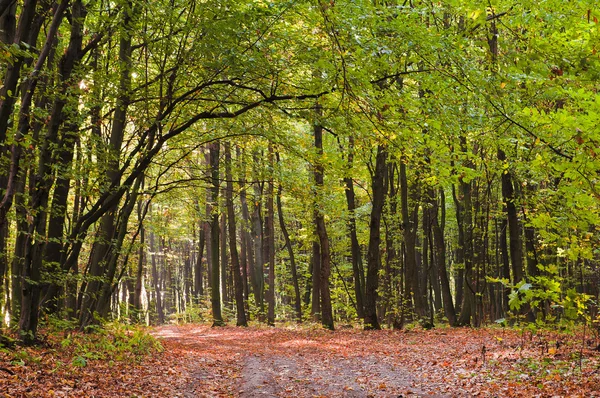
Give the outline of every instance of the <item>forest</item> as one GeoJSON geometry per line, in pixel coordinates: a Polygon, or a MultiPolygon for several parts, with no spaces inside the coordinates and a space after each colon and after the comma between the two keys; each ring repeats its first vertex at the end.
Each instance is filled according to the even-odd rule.
{"type": "Polygon", "coordinates": [[[355,326],[366,330],[446,327],[516,326],[599,329],[600,227],[600,47],[600,12],[595,1],[560,1],[283,0],[0,0],[0,309],[5,341],[10,334],[26,346],[43,342],[39,331],[52,324],[83,332],[96,330],[107,322],[146,325],[208,322],[215,327],[317,323],[330,330],[355,326]]]}

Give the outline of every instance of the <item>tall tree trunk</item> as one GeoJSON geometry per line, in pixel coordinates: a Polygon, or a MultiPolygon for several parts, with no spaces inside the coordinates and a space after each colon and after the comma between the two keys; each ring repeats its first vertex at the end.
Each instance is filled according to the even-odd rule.
{"type": "Polygon", "coordinates": [[[211,178],[211,201],[212,206],[210,227],[211,231],[211,250],[212,260],[211,265],[212,269],[211,276],[211,305],[213,317],[213,326],[225,326],[221,312],[220,289],[219,254],[219,235],[220,231],[219,220],[219,163],[220,143],[209,143],[211,178]]]}
{"type": "Polygon", "coordinates": [[[436,251],[436,262],[437,274],[439,275],[442,293],[444,312],[450,326],[456,326],[456,314],[453,302],[449,279],[446,267],[446,248],[444,238],[444,229],[443,229],[445,214],[445,197],[443,189],[442,187],[440,190],[440,203],[439,207],[436,199],[431,202],[434,206],[432,210],[432,223],[433,235],[436,251]],[[440,207],[442,210],[442,221],[440,222],[438,214],[440,207]]]}
{"type": "MultiPolygon", "coordinates": [[[[264,320],[265,313],[264,302],[264,274],[263,269],[264,265],[263,248],[263,224],[261,214],[262,190],[259,182],[254,182],[254,200],[252,218],[252,227],[254,259],[254,268],[252,271],[252,276],[253,292],[255,296],[255,302],[259,312],[259,319],[264,320]]],[[[253,165],[255,169],[258,165],[258,154],[253,154],[253,165]]],[[[256,169],[254,175],[258,176],[256,169]]]]}
{"type": "Polygon", "coordinates": [[[367,272],[366,283],[365,306],[364,329],[381,329],[378,319],[377,312],[377,299],[378,277],[379,269],[381,265],[380,245],[381,239],[380,231],[381,219],[384,203],[385,191],[384,182],[387,157],[387,150],[381,143],[377,148],[377,153],[374,173],[371,177],[372,193],[372,208],[370,220],[369,233],[370,231],[367,259],[367,272]]]}
{"type": "MultiPolygon", "coordinates": [[[[321,208],[321,202],[317,199],[314,210],[316,227],[316,232],[318,237],[320,248],[320,277],[319,289],[320,287],[321,320],[322,326],[333,331],[334,325],[329,283],[331,261],[329,243],[325,222],[324,214],[321,208]]],[[[315,123],[314,128],[314,143],[318,154],[318,158],[314,167],[314,174],[316,189],[316,198],[322,198],[322,194],[324,181],[324,170],[322,162],[323,148],[323,143],[322,138],[323,128],[319,123],[315,123]]],[[[316,111],[317,115],[321,116],[321,109],[317,104],[316,111]]]]}
{"type": "Polygon", "coordinates": [[[219,271],[220,269],[221,297],[221,301],[222,305],[226,308],[230,308],[230,297],[228,293],[228,269],[229,267],[227,253],[227,211],[221,213],[220,222],[220,264],[219,271]]]}
{"type": "MultiPolygon", "coordinates": [[[[311,278],[310,283],[307,284],[312,293],[311,298],[311,315],[314,322],[320,321],[321,317],[320,281],[321,258],[320,245],[318,241],[318,236],[315,236],[315,239],[312,244],[311,278]]],[[[316,215],[315,217],[315,226],[316,224],[316,215]]]]}
{"type": "MultiPolygon", "coordinates": [[[[197,303],[200,303],[200,298],[204,295],[203,282],[203,259],[205,243],[205,221],[199,220],[198,223],[198,235],[197,254],[197,258],[195,263],[194,276],[194,297],[197,303]]],[[[200,209],[198,204],[196,204],[197,210],[200,215],[200,209]]]]}
{"type": "Polygon", "coordinates": [[[162,290],[160,286],[160,281],[159,274],[157,266],[156,253],[157,247],[156,249],[155,241],[156,237],[154,232],[150,233],[149,241],[151,257],[152,275],[155,297],[155,302],[159,325],[165,323],[165,317],[163,309],[162,298],[162,290]]]}
{"type": "Polygon", "coordinates": [[[456,186],[452,184],[452,194],[455,207],[455,211],[457,223],[457,239],[456,258],[455,291],[456,296],[455,301],[455,309],[457,313],[461,312],[464,292],[463,285],[464,287],[464,273],[465,251],[465,241],[463,213],[463,205],[458,196],[456,186]]]}
{"type": "Polygon", "coordinates": [[[240,188],[239,193],[242,218],[242,224],[240,229],[242,253],[241,260],[243,269],[242,269],[244,288],[244,293],[246,301],[249,299],[249,288],[248,284],[249,274],[252,279],[252,273],[255,267],[254,262],[254,258],[252,250],[252,240],[250,216],[247,202],[246,185],[246,167],[240,147],[236,145],[236,156],[240,161],[242,170],[239,184],[240,188]]]}
{"type": "MultiPolygon", "coordinates": [[[[502,194],[507,218],[509,235],[509,244],[513,278],[513,285],[515,285],[523,279],[523,247],[520,222],[518,218],[518,213],[516,205],[516,198],[510,171],[507,168],[502,175],[502,194]]],[[[500,148],[498,151],[498,159],[504,163],[506,160],[506,155],[500,148]]]]}
{"type": "Polygon", "coordinates": [[[273,179],[274,155],[273,145],[269,142],[268,151],[268,167],[269,173],[267,185],[266,200],[265,231],[264,237],[266,250],[267,260],[269,265],[268,280],[268,306],[267,323],[274,326],[275,320],[275,255],[274,222],[274,183],[273,179]]]}
{"type": "MultiPolygon", "coordinates": [[[[132,68],[131,56],[132,52],[132,36],[131,31],[133,23],[132,17],[135,13],[132,1],[127,1],[124,10],[119,42],[119,82],[117,98],[110,135],[107,156],[106,183],[110,185],[118,182],[120,177],[119,169],[120,165],[120,155],[127,123],[127,113],[130,101],[131,72],[132,68]]],[[[112,280],[107,281],[108,273],[113,273],[107,266],[109,259],[116,253],[111,243],[117,233],[116,222],[118,202],[116,203],[101,217],[98,238],[94,244],[94,253],[88,275],[92,278],[87,285],[87,289],[80,313],[80,327],[82,328],[95,321],[92,309],[98,304],[97,298],[103,283],[107,282],[112,284],[112,280]]]]}
{"type": "MultiPolygon", "coordinates": [[[[470,325],[474,315],[475,307],[476,291],[477,287],[474,285],[473,270],[473,261],[474,257],[473,242],[473,218],[472,189],[471,182],[467,182],[460,178],[459,183],[461,191],[463,205],[462,208],[462,224],[464,239],[464,273],[463,300],[461,308],[460,316],[458,320],[458,325],[470,325]]],[[[466,139],[461,136],[461,147],[466,153],[466,139]]],[[[472,164],[468,163],[466,167],[472,167],[472,164]]]]}
{"type": "Polygon", "coordinates": [[[416,247],[417,241],[416,236],[418,220],[418,207],[416,206],[411,217],[409,209],[408,181],[405,162],[400,162],[400,187],[401,208],[405,253],[406,293],[411,294],[414,302],[414,311],[420,318],[425,316],[426,304],[421,293],[421,287],[419,284],[419,271],[416,259],[416,247]]]}
{"type": "MultiPolygon", "coordinates": [[[[362,255],[356,232],[356,217],[355,213],[356,207],[356,203],[353,180],[351,176],[344,177],[346,199],[347,203],[347,208],[349,212],[348,227],[351,246],[352,267],[353,271],[354,287],[358,317],[364,319],[364,294],[365,279],[362,259],[362,255]]],[[[348,174],[352,170],[354,151],[354,137],[350,136],[349,139],[348,162],[348,174]]]]}
{"type": "MultiPolygon", "coordinates": [[[[281,196],[283,186],[279,185],[276,201],[277,209],[279,220],[280,228],[284,237],[286,249],[287,249],[290,262],[292,281],[294,292],[294,303],[295,315],[298,322],[301,322],[302,318],[301,301],[300,289],[298,279],[296,262],[291,240],[285,222],[283,214],[281,196]]],[[[279,162],[279,156],[277,153],[277,158],[279,162]]]]}
{"type": "Polygon", "coordinates": [[[138,199],[137,208],[138,222],[140,226],[140,234],[137,266],[134,291],[132,316],[130,317],[132,322],[141,322],[143,312],[142,299],[143,277],[145,268],[146,260],[145,231],[144,222],[143,218],[145,213],[142,209],[144,205],[143,199],[138,199]]]}
{"type": "Polygon", "coordinates": [[[231,151],[229,142],[224,143],[225,157],[225,163],[227,184],[226,197],[229,239],[231,262],[233,272],[237,322],[237,326],[247,326],[247,322],[245,310],[244,296],[242,276],[238,254],[237,245],[235,215],[233,199],[233,179],[231,167],[231,151]]]}

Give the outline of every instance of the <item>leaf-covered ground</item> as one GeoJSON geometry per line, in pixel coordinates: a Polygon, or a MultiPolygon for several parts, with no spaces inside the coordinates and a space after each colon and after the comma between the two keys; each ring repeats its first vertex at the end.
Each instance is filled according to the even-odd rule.
{"type": "Polygon", "coordinates": [[[498,329],[445,329],[402,331],[364,331],[357,329],[342,329],[332,332],[316,328],[272,328],[262,327],[240,328],[231,327],[213,328],[203,325],[157,327],[152,333],[161,341],[164,351],[146,355],[85,360],[85,364],[74,362],[73,351],[49,347],[32,349],[27,359],[15,360],[5,351],[0,358],[0,391],[8,396],[131,397],[343,397],[453,396],[542,397],[600,397],[600,356],[595,339],[559,334],[549,331],[535,334],[498,329]]]}

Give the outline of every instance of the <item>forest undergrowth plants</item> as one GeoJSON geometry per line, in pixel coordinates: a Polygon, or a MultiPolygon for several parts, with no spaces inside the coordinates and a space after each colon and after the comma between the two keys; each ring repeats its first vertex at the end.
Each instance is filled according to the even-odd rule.
{"type": "Polygon", "coordinates": [[[81,367],[86,366],[88,360],[127,361],[139,362],[145,356],[155,352],[161,352],[163,349],[159,341],[149,334],[144,328],[137,326],[131,326],[116,322],[112,322],[107,324],[91,333],[70,332],[60,342],[61,348],[71,353],[72,358],[71,363],[76,366],[81,367]]]}

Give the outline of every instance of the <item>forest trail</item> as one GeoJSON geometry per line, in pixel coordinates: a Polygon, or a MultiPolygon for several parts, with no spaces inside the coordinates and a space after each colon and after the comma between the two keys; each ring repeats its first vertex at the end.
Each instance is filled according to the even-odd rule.
{"type": "Polygon", "coordinates": [[[355,328],[340,329],[333,332],[319,328],[270,328],[265,326],[245,328],[228,327],[216,328],[194,325],[177,326],[171,325],[154,329],[153,334],[161,340],[165,350],[163,355],[176,365],[164,383],[169,383],[179,397],[414,397],[420,396],[455,397],[490,396],[517,397],[579,397],[600,396],[599,354],[590,347],[584,350],[584,367],[581,371],[572,356],[579,351],[576,335],[570,340],[550,332],[533,335],[505,329],[471,328],[400,331],[364,331],[355,328]],[[547,349],[558,338],[562,339],[560,349],[547,349]]]}
{"type": "Polygon", "coordinates": [[[550,330],[531,331],[499,328],[447,328],[400,330],[364,331],[357,328],[340,328],[334,332],[317,327],[279,327],[255,326],[247,328],[227,327],[212,328],[208,325],[167,325],[148,329],[161,342],[162,350],[150,350],[144,334],[130,335],[131,341],[124,339],[123,331],[107,331],[102,335],[49,335],[45,344],[33,347],[18,347],[13,350],[0,350],[0,397],[82,397],[130,398],[197,397],[404,397],[600,397],[600,353],[597,349],[599,340],[595,334],[568,334],[550,330]]]}
{"type": "Polygon", "coordinates": [[[166,350],[174,353],[181,362],[181,374],[188,374],[184,396],[190,397],[205,396],[274,397],[349,397],[448,396],[449,386],[429,381],[414,371],[402,365],[402,357],[393,338],[383,342],[369,338],[383,335],[400,337],[404,334],[384,332],[367,332],[349,331],[331,332],[319,329],[301,330],[270,328],[209,328],[204,326],[188,327],[165,326],[156,330],[154,335],[161,338],[166,350]]]}

